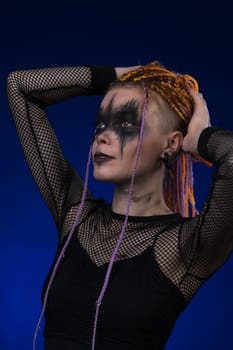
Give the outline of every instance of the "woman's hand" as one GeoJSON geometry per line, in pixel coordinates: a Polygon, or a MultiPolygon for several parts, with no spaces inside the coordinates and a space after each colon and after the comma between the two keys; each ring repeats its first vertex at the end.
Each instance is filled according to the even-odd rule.
{"type": "Polygon", "coordinates": [[[207,105],[202,95],[202,94],[196,92],[192,89],[189,87],[187,87],[191,96],[192,96],[194,103],[194,112],[188,127],[187,133],[183,140],[182,147],[183,151],[188,152],[194,155],[198,153],[197,147],[198,145],[198,141],[201,133],[206,127],[210,126],[210,118],[208,110],[207,105]]]}
{"type": "Polygon", "coordinates": [[[140,67],[138,64],[137,66],[123,67],[116,67],[115,70],[117,79],[121,77],[122,75],[131,71],[134,70],[138,69],[140,67]]]}

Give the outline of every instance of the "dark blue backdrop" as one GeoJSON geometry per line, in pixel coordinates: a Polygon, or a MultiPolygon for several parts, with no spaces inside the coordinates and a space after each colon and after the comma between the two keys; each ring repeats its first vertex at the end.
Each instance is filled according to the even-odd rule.
{"type": "MultiPolygon", "coordinates": [[[[0,115],[0,147],[1,151],[0,212],[1,221],[0,266],[1,287],[0,292],[0,350],[28,350],[32,348],[32,339],[34,330],[40,311],[40,292],[43,281],[53,257],[57,241],[55,226],[45,205],[32,179],[19,144],[7,103],[5,86],[7,74],[12,70],[48,66],[94,64],[111,64],[117,66],[135,65],[157,59],[169,67],[181,72],[193,74],[199,81],[200,88],[208,103],[212,119],[212,124],[233,129],[232,114],[233,91],[232,86],[233,77],[232,68],[232,43],[233,27],[230,9],[227,2],[223,1],[215,5],[210,1],[205,2],[170,1],[162,2],[150,1],[137,4],[119,0],[113,3],[90,2],[82,3],[56,0],[44,3],[28,3],[21,1],[17,4],[8,1],[0,11],[0,70],[1,74],[0,115]]],[[[233,291],[232,275],[233,271],[233,258],[230,258],[226,263],[201,289],[178,321],[167,346],[167,350],[233,349],[232,324],[233,301],[232,297],[233,291]]],[[[66,156],[83,175],[91,136],[95,112],[100,98],[83,97],[49,108],[50,119],[56,130],[66,156]]],[[[195,167],[196,179],[196,197],[199,210],[202,205],[210,183],[211,170],[199,165],[195,167]]],[[[94,194],[110,200],[112,188],[95,183],[91,179],[90,186],[94,194]]],[[[42,348],[42,337],[40,332],[37,349],[42,348]]]]}

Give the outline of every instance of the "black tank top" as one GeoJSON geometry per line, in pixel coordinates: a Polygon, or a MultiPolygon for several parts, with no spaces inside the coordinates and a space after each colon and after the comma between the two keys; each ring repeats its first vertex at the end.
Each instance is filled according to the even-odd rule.
{"type": "MultiPolygon", "coordinates": [[[[185,306],[185,300],[177,287],[164,275],[155,261],[152,245],[141,254],[131,258],[115,262],[112,270],[110,282],[100,309],[97,329],[96,344],[96,350],[108,350],[113,349],[156,350],[163,349],[170,334],[177,318],[185,306]]],[[[91,348],[91,341],[94,322],[95,304],[101,289],[107,268],[107,264],[98,267],[90,259],[88,255],[75,235],[59,268],[51,289],[45,316],[45,327],[44,331],[45,343],[45,350],[82,350],[91,348]]]]}

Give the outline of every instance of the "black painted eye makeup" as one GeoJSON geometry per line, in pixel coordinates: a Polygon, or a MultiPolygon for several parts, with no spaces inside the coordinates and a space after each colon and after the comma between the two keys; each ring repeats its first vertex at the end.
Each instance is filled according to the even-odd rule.
{"type": "Polygon", "coordinates": [[[98,120],[97,122],[96,120],[95,131],[95,135],[97,135],[104,131],[106,129],[106,125],[104,121],[98,120]]]}
{"type": "Polygon", "coordinates": [[[121,147],[121,154],[123,151],[123,149],[127,142],[138,136],[140,131],[140,124],[139,103],[135,100],[131,100],[119,106],[113,106],[113,98],[106,109],[105,107],[104,111],[101,107],[97,114],[95,132],[95,137],[101,133],[108,128],[116,133],[119,139],[121,147]]]}
{"type": "Polygon", "coordinates": [[[138,110],[138,101],[132,100],[123,105],[121,105],[118,107],[113,107],[111,102],[108,107],[104,109],[100,109],[97,115],[96,124],[96,135],[108,128],[112,129],[116,132],[118,136],[122,136],[122,133],[138,133],[138,129],[140,128],[140,120],[138,110]]]}

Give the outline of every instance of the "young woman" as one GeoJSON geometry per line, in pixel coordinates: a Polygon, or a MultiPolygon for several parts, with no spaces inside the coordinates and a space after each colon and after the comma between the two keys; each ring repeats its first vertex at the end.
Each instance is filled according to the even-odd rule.
{"type": "Polygon", "coordinates": [[[38,69],[12,72],[8,78],[9,103],[24,152],[34,178],[55,220],[60,238],[55,260],[44,286],[42,312],[35,332],[34,349],[41,319],[45,315],[44,337],[46,350],[82,350],[86,349],[113,350],[163,350],[178,317],[204,282],[225,262],[232,250],[232,232],[233,218],[232,211],[233,189],[233,132],[211,127],[206,103],[198,90],[197,82],[191,76],[178,74],[165,68],[156,61],[144,66],[124,68],[98,67],[67,67],[38,69]],[[84,182],[64,157],[46,114],[46,106],[75,96],[105,93],[97,114],[95,136],[90,151],[87,167],[87,174],[84,182]],[[192,182],[192,162],[197,159],[216,165],[216,175],[201,213],[196,213],[192,182]],[[88,169],[92,158],[94,166],[94,175],[96,179],[116,184],[112,204],[95,199],[87,189],[88,169]]]}

